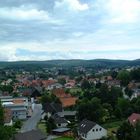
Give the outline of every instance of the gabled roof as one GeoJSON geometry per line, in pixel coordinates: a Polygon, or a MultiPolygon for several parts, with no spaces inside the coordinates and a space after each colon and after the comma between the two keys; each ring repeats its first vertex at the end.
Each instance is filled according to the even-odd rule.
{"type": "Polygon", "coordinates": [[[42,83],[44,87],[47,87],[51,85],[56,83],[56,80],[43,80],[42,83]]]}
{"type": "Polygon", "coordinates": [[[41,131],[37,130],[32,130],[27,132],[21,133],[19,133],[15,135],[15,140],[46,140],[46,137],[41,131]]]}
{"type": "Polygon", "coordinates": [[[59,117],[65,116],[63,117],[71,116],[75,116],[76,115],[76,111],[61,111],[63,112],[58,112],[57,115],[61,116],[59,117]]]}
{"type": "Polygon", "coordinates": [[[55,102],[51,103],[51,107],[53,108],[56,113],[59,112],[60,112],[64,109],[62,109],[62,105],[58,103],[53,103],[55,102]]]}
{"type": "Polygon", "coordinates": [[[70,97],[66,98],[60,98],[60,102],[61,101],[63,107],[67,107],[74,106],[76,104],[77,98],[75,97],[70,97]]]}
{"type": "Polygon", "coordinates": [[[140,121],[140,114],[134,113],[132,115],[128,117],[128,120],[130,124],[134,126],[137,122],[138,121],[140,121]]]}
{"type": "Polygon", "coordinates": [[[78,124],[78,129],[79,133],[85,134],[91,130],[96,124],[96,123],[88,120],[84,120],[78,124]]]}
{"type": "Polygon", "coordinates": [[[71,95],[70,94],[66,94],[64,90],[65,89],[58,88],[56,90],[55,88],[52,92],[56,97],[60,98],[67,97],[71,97],[71,95]]]}
{"type": "Polygon", "coordinates": [[[56,114],[55,113],[52,117],[52,118],[55,122],[56,124],[67,123],[67,120],[65,118],[61,117],[56,114]]]}
{"type": "Polygon", "coordinates": [[[36,90],[38,89],[33,88],[33,90],[31,94],[31,97],[40,97],[41,95],[40,91],[36,90]]]}
{"type": "Polygon", "coordinates": [[[45,103],[43,106],[43,108],[45,112],[49,112],[53,113],[62,112],[62,105],[58,103],[45,103]]]}

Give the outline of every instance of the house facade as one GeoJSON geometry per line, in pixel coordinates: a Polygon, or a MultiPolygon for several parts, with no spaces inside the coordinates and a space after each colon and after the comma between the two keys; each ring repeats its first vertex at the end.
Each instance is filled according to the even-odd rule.
{"type": "Polygon", "coordinates": [[[27,119],[28,113],[28,107],[29,109],[28,103],[28,99],[26,98],[13,98],[11,97],[10,99],[9,95],[6,99],[6,97],[2,98],[1,96],[1,101],[4,108],[6,109],[10,109],[12,112],[12,116],[13,120],[14,120],[18,119],[23,120],[27,119]]]}
{"type": "Polygon", "coordinates": [[[97,140],[107,136],[107,130],[102,127],[99,125],[91,121],[87,120],[83,120],[78,126],[78,136],[83,139],[86,140],[97,140]]]}

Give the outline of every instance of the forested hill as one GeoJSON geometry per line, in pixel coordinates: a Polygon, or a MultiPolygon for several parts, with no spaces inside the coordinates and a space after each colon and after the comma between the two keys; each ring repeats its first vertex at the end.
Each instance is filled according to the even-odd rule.
{"type": "Polygon", "coordinates": [[[18,67],[16,68],[35,67],[33,68],[38,67],[44,68],[47,67],[51,68],[52,67],[65,67],[63,68],[70,67],[77,67],[81,66],[85,67],[100,68],[110,68],[130,66],[140,66],[140,59],[134,60],[114,60],[102,59],[86,60],[80,60],[77,59],[73,60],[56,60],[40,61],[24,61],[8,62],[0,62],[0,68],[13,68],[18,67]]]}

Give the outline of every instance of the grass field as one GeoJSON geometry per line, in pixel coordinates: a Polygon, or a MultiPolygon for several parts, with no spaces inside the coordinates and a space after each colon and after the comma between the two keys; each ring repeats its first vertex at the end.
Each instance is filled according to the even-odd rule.
{"type": "MultiPolygon", "coordinates": [[[[107,123],[103,125],[102,125],[106,130],[107,128],[108,134],[108,136],[113,136],[112,131],[116,132],[119,127],[123,122],[124,121],[115,121],[107,123]]],[[[113,140],[117,140],[116,139],[115,135],[113,140]]]]}
{"type": "Polygon", "coordinates": [[[103,125],[103,127],[107,129],[112,128],[116,128],[120,126],[123,122],[124,121],[113,121],[115,122],[110,122],[103,125]]]}
{"type": "Polygon", "coordinates": [[[47,133],[46,128],[45,122],[39,122],[37,126],[39,130],[40,129],[42,132],[47,133]]]}

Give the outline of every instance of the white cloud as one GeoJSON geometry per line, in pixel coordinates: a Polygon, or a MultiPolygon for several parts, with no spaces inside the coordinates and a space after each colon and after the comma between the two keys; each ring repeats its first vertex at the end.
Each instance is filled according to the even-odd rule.
{"type": "Polygon", "coordinates": [[[75,32],[74,31],[73,36],[78,37],[82,36],[84,33],[82,32],[75,32]]]}
{"type": "Polygon", "coordinates": [[[2,18],[14,20],[49,20],[49,17],[47,12],[42,10],[39,10],[35,8],[31,7],[19,6],[21,7],[6,7],[0,8],[0,17],[2,18]]]}
{"type": "Polygon", "coordinates": [[[93,59],[97,58],[116,59],[135,59],[139,58],[139,53],[140,49],[139,48],[139,44],[130,43],[126,44],[105,44],[101,39],[101,43],[94,41],[90,40],[94,37],[92,35],[90,36],[85,37],[87,38],[81,37],[82,38],[77,38],[77,40],[68,40],[62,41],[58,40],[51,42],[23,42],[7,43],[0,45],[0,60],[16,61],[19,60],[42,60],[61,59],[93,59]],[[26,54],[21,52],[25,49],[26,54]],[[21,53],[17,53],[17,51],[19,52],[21,53]],[[86,39],[88,38],[89,40],[86,39]],[[133,44],[133,49],[132,47],[133,44]]]}
{"type": "Polygon", "coordinates": [[[65,8],[65,6],[68,6],[69,10],[82,11],[89,9],[89,8],[88,4],[84,3],[86,4],[82,4],[78,1],[80,0],[63,0],[61,1],[56,1],[55,4],[56,9],[57,8],[61,7],[65,8]]]}
{"type": "Polygon", "coordinates": [[[102,2],[102,0],[98,0],[99,4],[103,4],[103,7],[105,14],[109,15],[109,18],[111,19],[106,19],[111,23],[134,23],[138,21],[140,16],[140,1],[138,0],[108,0],[104,0],[103,3],[102,2]]]}

